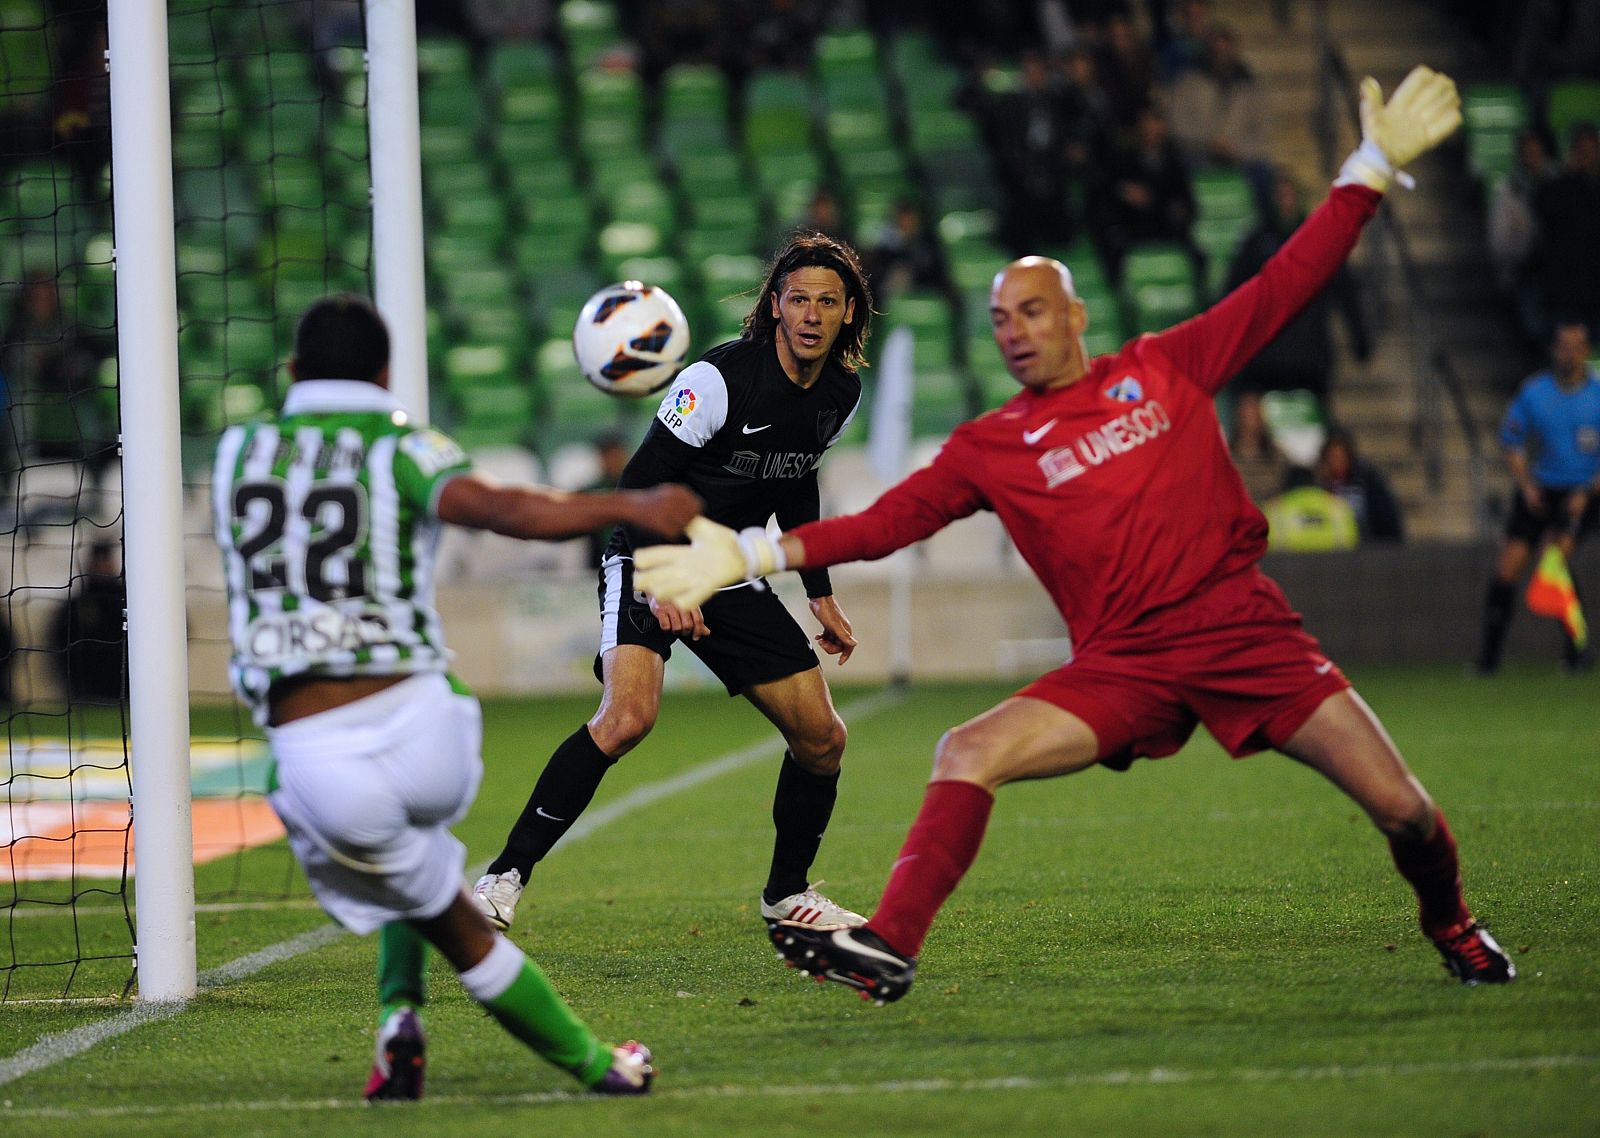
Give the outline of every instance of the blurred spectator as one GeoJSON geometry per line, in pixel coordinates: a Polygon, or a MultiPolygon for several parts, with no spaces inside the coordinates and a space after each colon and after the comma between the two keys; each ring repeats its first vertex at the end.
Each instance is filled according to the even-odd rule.
{"type": "MultiPolygon", "coordinates": [[[[1251,361],[1245,365],[1232,385],[1241,409],[1266,391],[1310,390],[1322,407],[1327,409],[1334,354],[1329,320],[1335,305],[1346,325],[1352,350],[1358,361],[1370,358],[1371,345],[1355,282],[1348,266],[1342,266],[1324,290],[1251,361]]],[[[1290,176],[1280,174],[1274,180],[1270,204],[1255,227],[1244,238],[1232,261],[1223,292],[1230,291],[1256,274],[1306,216],[1298,185],[1290,176]]]]}
{"type": "Polygon", "coordinates": [[[1151,102],[1154,92],[1155,67],[1152,53],[1140,35],[1127,11],[1117,8],[1105,16],[1096,62],[1100,86],[1105,95],[1112,120],[1118,129],[1127,130],[1134,127],[1141,110],[1151,102]]]}
{"type": "Polygon", "coordinates": [[[1564,172],[1541,186],[1533,198],[1540,239],[1539,265],[1540,291],[1546,313],[1572,313],[1591,329],[1600,328],[1600,272],[1596,272],[1596,254],[1600,247],[1600,138],[1593,123],[1580,123],[1571,128],[1564,172]]]}
{"type": "Polygon", "coordinates": [[[1539,237],[1534,201],[1543,186],[1559,173],[1560,167],[1551,156],[1542,132],[1527,128],[1517,135],[1514,167],[1507,176],[1494,183],[1487,211],[1488,248],[1497,283],[1516,309],[1519,325],[1531,342],[1539,341],[1545,322],[1539,290],[1533,278],[1533,261],[1539,237]]]}
{"type": "Polygon", "coordinates": [[[1113,125],[1109,102],[1099,82],[1095,56],[1087,48],[1080,46],[1066,53],[1061,64],[1064,80],[1062,91],[1067,116],[1066,139],[1068,168],[1072,176],[1087,184],[1092,175],[1101,168],[1112,147],[1113,125]]]}
{"type": "Polygon", "coordinates": [[[1239,170],[1250,179],[1260,201],[1270,194],[1272,171],[1266,160],[1266,133],[1261,91],[1254,75],[1241,58],[1236,31],[1226,24],[1214,23],[1205,32],[1205,50],[1201,65],[1182,74],[1170,87],[1171,130],[1191,168],[1223,167],[1239,170]]]}
{"type": "Polygon", "coordinates": [[[723,63],[728,52],[727,23],[720,0],[632,0],[623,5],[624,22],[635,29],[641,48],[640,71],[647,81],[653,82],[668,69],[678,63],[723,63]]]}
{"type": "Polygon", "coordinates": [[[1005,190],[1002,227],[1004,240],[1015,250],[1071,241],[1074,225],[1066,204],[1066,186],[1069,175],[1069,130],[1072,126],[1067,91],[1052,71],[1042,51],[1028,50],[1021,55],[1021,88],[994,98],[988,105],[989,130],[1005,190]]]}
{"type": "Polygon", "coordinates": [[[1353,436],[1347,428],[1335,427],[1329,431],[1314,469],[1308,472],[1291,473],[1287,481],[1289,489],[1299,485],[1314,485],[1344,501],[1352,510],[1361,543],[1396,543],[1404,540],[1403,523],[1399,505],[1385,477],[1377,467],[1359,457],[1353,436]]]}
{"type": "Polygon", "coordinates": [[[886,305],[896,295],[910,290],[942,288],[946,282],[942,253],[936,240],[926,231],[918,204],[907,196],[896,200],[890,221],[879,233],[863,259],[875,296],[886,305]]]}
{"type": "Polygon", "coordinates": [[[1262,401],[1258,397],[1236,403],[1229,440],[1231,454],[1252,500],[1260,504],[1281,491],[1289,480],[1292,466],[1274,440],[1262,408],[1262,401]]]}
{"type": "Polygon", "coordinates": [[[62,313],[56,280],[35,272],[22,283],[0,337],[0,367],[10,402],[11,422],[18,450],[24,455],[46,458],[66,458],[98,464],[114,455],[114,424],[108,423],[100,402],[97,373],[100,361],[111,354],[109,346],[83,333],[62,313]]]}
{"type": "MultiPolygon", "coordinates": [[[[599,472],[594,481],[584,488],[588,491],[613,490],[618,486],[623,471],[631,455],[625,437],[619,432],[609,431],[597,437],[594,443],[599,464],[599,472]]],[[[588,565],[592,568],[599,568],[615,527],[609,525],[593,531],[588,538],[588,565]]]]}
{"type": "Polygon", "coordinates": [[[1095,226],[1109,270],[1118,278],[1126,252],[1136,245],[1153,242],[1173,242],[1189,245],[1200,269],[1204,263],[1189,237],[1195,211],[1191,180],[1184,163],[1169,134],[1164,114],[1152,104],[1140,111],[1131,141],[1111,163],[1096,212],[1100,223],[1095,226]]]}
{"type": "Polygon", "coordinates": [[[1202,65],[1205,53],[1205,35],[1213,19],[1212,0],[1179,0],[1175,25],[1163,36],[1157,36],[1155,45],[1161,80],[1170,84],[1189,71],[1202,65]]]}
{"type": "Polygon", "coordinates": [[[58,28],[58,40],[62,45],[55,85],[52,131],[56,147],[71,169],[79,196],[86,201],[105,201],[102,176],[111,156],[109,76],[106,69],[107,31],[103,16],[78,17],[58,28]]]}
{"type": "Polygon", "coordinates": [[[833,191],[824,186],[818,186],[807,203],[804,213],[797,223],[799,228],[818,232],[842,241],[850,240],[845,226],[839,201],[833,191]]]}
{"type": "Polygon", "coordinates": [[[102,541],[93,545],[86,572],[77,578],[76,587],[54,619],[48,643],[59,653],[62,683],[72,699],[116,704],[122,697],[124,672],[123,663],[125,592],[114,545],[102,541]]]}
{"type": "Polygon", "coordinates": [[[1516,31],[1513,71],[1519,83],[1529,92],[1536,115],[1543,116],[1551,87],[1564,79],[1600,77],[1600,5],[1591,0],[1524,0],[1519,6],[1519,23],[1516,31]]]}

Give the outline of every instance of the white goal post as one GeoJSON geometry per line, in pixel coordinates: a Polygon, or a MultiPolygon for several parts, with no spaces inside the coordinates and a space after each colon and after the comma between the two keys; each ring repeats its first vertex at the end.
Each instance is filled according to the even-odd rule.
{"type": "MultiPolygon", "coordinates": [[[[178,333],[167,12],[164,0],[115,0],[108,9],[119,387],[120,391],[129,672],[129,726],[135,850],[137,998],[145,1003],[189,999],[197,990],[185,588],[182,549],[178,333]]],[[[428,405],[417,74],[414,0],[367,0],[370,162],[373,196],[376,302],[391,326],[393,388],[418,419],[426,422],[428,405]]]]}

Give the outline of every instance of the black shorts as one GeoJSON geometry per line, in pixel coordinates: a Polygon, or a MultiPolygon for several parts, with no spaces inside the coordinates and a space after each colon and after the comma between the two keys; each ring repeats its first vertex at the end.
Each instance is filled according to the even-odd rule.
{"type": "MultiPolygon", "coordinates": [[[[1512,511],[1505,532],[1507,538],[1524,542],[1531,546],[1538,546],[1547,534],[1559,534],[1573,529],[1573,523],[1567,512],[1567,502],[1577,488],[1561,489],[1541,487],[1540,492],[1543,504],[1543,515],[1537,515],[1530,510],[1520,491],[1513,491],[1512,511]]],[[[1600,518],[1600,494],[1591,494],[1586,509],[1578,520],[1575,531],[1576,536],[1581,537],[1594,530],[1600,518]]]]}
{"type": "Polygon", "coordinates": [[[651,612],[646,597],[633,589],[632,559],[608,555],[600,569],[599,582],[602,634],[594,665],[595,678],[603,680],[602,659],[606,651],[621,644],[641,645],[669,660],[674,643],[681,643],[701,659],[724,685],[730,696],[742,695],[749,687],[793,675],[819,666],[808,637],[770,587],[742,586],[719,591],[702,606],[702,617],[711,634],[698,640],[663,630],[651,612]]]}

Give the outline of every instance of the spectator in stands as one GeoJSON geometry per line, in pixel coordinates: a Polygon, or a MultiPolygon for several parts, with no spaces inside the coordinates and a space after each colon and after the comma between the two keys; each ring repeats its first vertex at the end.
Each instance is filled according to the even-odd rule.
{"type": "Polygon", "coordinates": [[[1188,72],[1201,66],[1204,60],[1206,32],[1213,22],[1213,8],[1211,0],[1182,0],[1177,6],[1176,24],[1165,37],[1157,37],[1156,51],[1161,81],[1170,84],[1188,72]]]}
{"type": "Polygon", "coordinates": [[[77,17],[61,26],[58,32],[62,46],[54,83],[52,132],[56,151],[71,169],[78,194],[86,201],[103,202],[108,198],[101,178],[111,157],[110,86],[104,58],[109,43],[103,15],[77,17]]]}
{"type": "Polygon", "coordinates": [[[797,223],[799,228],[823,234],[841,241],[846,239],[845,225],[839,200],[832,190],[824,186],[817,186],[808,201],[804,213],[797,223]]]}
{"type": "Polygon", "coordinates": [[[1138,32],[1129,13],[1121,8],[1112,10],[1105,18],[1095,59],[1100,85],[1106,97],[1113,122],[1118,130],[1131,130],[1136,126],[1141,110],[1151,102],[1154,94],[1155,67],[1152,53],[1138,32]]]}
{"type": "Polygon", "coordinates": [[[1259,83],[1240,55],[1237,33],[1228,24],[1214,23],[1205,32],[1205,51],[1201,65],[1182,74],[1170,87],[1171,131],[1192,169],[1231,168],[1246,174],[1261,201],[1269,195],[1273,171],[1266,159],[1265,117],[1259,83]]]}
{"type": "Polygon", "coordinates": [[[895,201],[890,221],[882,229],[865,257],[865,266],[875,296],[886,304],[895,296],[910,290],[943,288],[946,283],[946,272],[939,244],[927,231],[920,208],[913,198],[902,196],[895,201]]]}
{"type": "MultiPolygon", "coordinates": [[[[1361,362],[1370,358],[1371,344],[1356,285],[1348,266],[1343,265],[1329,284],[1255,359],[1246,364],[1233,384],[1239,410],[1259,401],[1264,391],[1309,390],[1325,410],[1328,406],[1334,352],[1330,326],[1331,313],[1336,306],[1345,323],[1353,353],[1361,362]]],[[[1259,271],[1306,217],[1300,190],[1293,178],[1282,173],[1274,179],[1271,197],[1256,226],[1244,237],[1231,263],[1224,292],[1230,291],[1259,271]]]]}
{"type": "Polygon", "coordinates": [[[56,279],[38,272],[31,273],[20,288],[0,338],[0,374],[5,377],[18,449],[25,456],[69,459],[97,464],[110,458],[114,450],[113,432],[100,407],[97,374],[100,361],[111,354],[109,346],[82,332],[63,314],[56,279]]]}
{"type": "Polygon", "coordinates": [[[1291,472],[1286,481],[1286,489],[1302,485],[1314,485],[1344,501],[1352,510],[1358,529],[1361,544],[1396,543],[1404,541],[1404,528],[1400,507],[1383,472],[1359,456],[1353,435],[1347,428],[1335,426],[1329,430],[1314,470],[1307,472],[1291,472]]]}
{"type": "Polygon", "coordinates": [[[1591,79],[1600,74],[1600,5],[1590,0],[1523,0],[1516,7],[1519,19],[1515,40],[1514,73],[1518,81],[1529,93],[1536,115],[1543,116],[1551,86],[1565,79],[1578,78],[1591,79]]]}
{"type": "Polygon", "coordinates": [[[1119,278],[1123,259],[1133,246],[1154,242],[1173,242],[1188,245],[1197,263],[1197,273],[1203,266],[1203,258],[1189,236],[1196,209],[1191,181],[1184,162],[1169,135],[1164,114],[1151,103],[1140,110],[1132,140],[1111,164],[1095,212],[1100,219],[1095,229],[1112,276],[1119,278]]]}
{"type": "Polygon", "coordinates": [[[1095,54],[1080,45],[1063,55],[1060,67],[1064,77],[1062,92],[1067,111],[1066,147],[1069,175],[1086,188],[1102,167],[1112,148],[1113,122],[1108,98],[1099,83],[1095,54]]]}
{"type": "MultiPolygon", "coordinates": [[[[598,436],[594,443],[600,469],[595,479],[585,487],[586,491],[612,491],[619,485],[622,473],[631,455],[625,436],[620,431],[610,430],[598,436]]],[[[600,566],[614,530],[614,524],[608,524],[591,532],[587,537],[588,549],[587,563],[592,569],[600,566]]]]}
{"type": "Polygon", "coordinates": [[[1029,50],[1022,53],[1020,88],[986,101],[990,135],[1005,190],[1002,227],[1004,241],[1017,250],[1070,241],[1076,225],[1066,206],[1066,185],[1068,180],[1070,119],[1068,95],[1041,50],[1029,50]]]}
{"type": "Polygon", "coordinates": [[[1564,172],[1541,187],[1533,199],[1540,236],[1540,264],[1541,296],[1548,313],[1570,313],[1584,322],[1590,330],[1600,328],[1600,272],[1596,268],[1600,239],[1600,138],[1593,123],[1579,123],[1570,130],[1564,172]]]}
{"type": "MultiPolygon", "coordinates": [[[[1504,639],[1515,610],[1515,587],[1544,543],[1554,543],[1569,561],[1578,541],[1600,523],[1600,374],[1588,362],[1592,348],[1589,329],[1578,319],[1563,317],[1557,320],[1551,346],[1551,366],[1527,378],[1503,417],[1499,437],[1516,490],[1494,572],[1485,597],[1481,641],[1474,665],[1479,674],[1493,674],[1499,667],[1504,639]]],[[[1593,644],[1583,643],[1568,629],[1563,657],[1569,669],[1584,670],[1594,662],[1593,644]]]]}
{"type": "Polygon", "coordinates": [[[62,686],[74,701],[116,703],[122,700],[126,594],[118,564],[116,547],[107,541],[94,544],[85,573],[78,578],[72,593],[54,618],[48,641],[60,661],[62,686]]]}
{"type": "Polygon", "coordinates": [[[1256,398],[1235,405],[1229,441],[1231,456],[1241,475],[1251,499],[1259,505],[1280,492],[1288,480],[1292,469],[1288,460],[1273,438],[1270,426],[1263,412],[1261,399],[1256,398]]]}
{"type": "Polygon", "coordinates": [[[1520,328],[1532,343],[1539,340],[1546,322],[1539,288],[1534,277],[1534,256],[1540,240],[1534,202],[1544,185],[1557,175],[1561,168],[1552,158],[1543,133],[1531,127],[1518,133],[1516,140],[1515,163],[1510,173],[1493,186],[1487,211],[1488,248],[1498,284],[1514,306],[1520,328]]]}

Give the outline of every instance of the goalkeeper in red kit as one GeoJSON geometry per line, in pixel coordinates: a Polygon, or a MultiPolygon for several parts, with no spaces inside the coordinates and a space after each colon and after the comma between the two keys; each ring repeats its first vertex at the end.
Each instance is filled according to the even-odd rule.
{"type": "Polygon", "coordinates": [[[1454,132],[1462,117],[1452,80],[1419,66],[1385,103],[1374,79],[1361,85],[1362,142],[1346,161],[1328,197],[1259,273],[1206,312],[1165,332],[1138,337],[1115,354],[1089,360],[1082,340],[1088,320],[1065,266],[1049,258],[1023,257],[996,276],[990,302],[995,341],[1022,390],[1003,406],[957,428],[935,459],[859,513],[804,524],[774,540],[758,527],[737,533],[701,518],[689,525],[690,544],[638,551],[636,587],[680,606],[695,605],[719,585],[776,571],[880,558],[980,509],[993,509],[1067,622],[1073,646],[1070,660],[942,738],[922,808],[896,860],[878,908],[864,927],[826,930],[771,922],[772,940],[789,963],[884,1003],[906,993],[933,918],[977,856],[997,788],[1009,782],[1065,775],[1099,763],[1116,769],[1178,751],[1200,722],[1236,757],[1271,747],[1317,770],[1361,806],[1387,839],[1396,866],[1418,895],[1421,925],[1452,973],[1467,984],[1509,982],[1516,970],[1463,900],[1456,845],[1442,813],[1410,771],[1376,717],[1300,623],[1278,586],[1258,570],[1268,531],[1230,460],[1212,405],[1216,391],[1318,293],[1345,260],[1401,167],[1454,132]]]}

